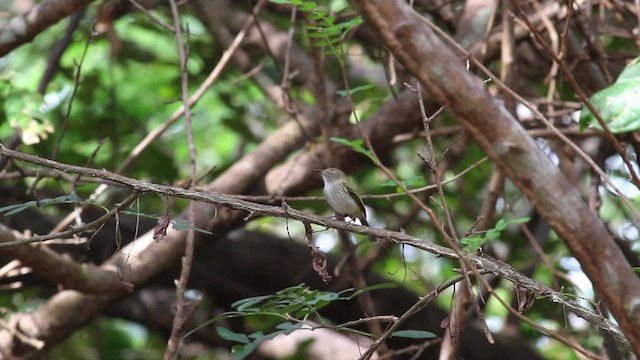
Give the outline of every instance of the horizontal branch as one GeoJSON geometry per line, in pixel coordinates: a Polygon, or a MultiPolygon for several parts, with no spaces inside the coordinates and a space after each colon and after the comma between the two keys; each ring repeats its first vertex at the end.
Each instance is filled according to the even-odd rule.
{"type": "MultiPolygon", "coordinates": [[[[88,294],[98,294],[108,292],[120,284],[116,272],[98,268],[91,264],[82,264],[75,261],[68,256],[64,256],[52,250],[46,246],[31,246],[23,245],[21,246],[5,247],[0,249],[0,254],[20,261],[23,266],[28,266],[40,276],[56,284],[60,284],[65,289],[71,289],[88,294]]],[[[0,223],[0,244],[20,241],[22,237],[16,232],[0,223]]]]}
{"type": "MultiPolygon", "coordinates": [[[[454,259],[459,258],[454,250],[415,237],[405,233],[363,226],[327,218],[290,208],[285,202],[281,207],[255,203],[239,199],[233,196],[188,190],[181,188],[144,182],[113,173],[109,171],[71,165],[11,150],[0,144],[0,155],[14,159],[63,171],[105,179],[130,187],[133,191],[154,193],[160,195],[170,196],[216,204],[237,210],[242,210],[248,212],[250,216],[268,216],[293,219],[326,227],[388,239],[397,243],[409,245],[436,255],[454,259]]],[[[619,341],[628,346],[626,339],[618,327],[607,319],[580,305],[563,294],[527,277],[507,264],[485,255],[465,254],[465,258],[473,263],[479,268],[506,279],[516,285],[531,291],[539,296],[548,297],[552,302],[560,303],[568,310],[604,330],[608,331],[619,341]]],[[[6,249],[0,249],[1,255],[6,249]]]]}

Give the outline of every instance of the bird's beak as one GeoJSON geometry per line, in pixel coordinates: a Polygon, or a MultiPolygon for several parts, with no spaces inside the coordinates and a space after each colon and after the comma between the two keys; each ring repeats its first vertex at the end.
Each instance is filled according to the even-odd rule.
{"type": "Polygon", "coordinates": [[[324,170],[319,169],[315,169],[312,171],[320,173],[324,170]]]}

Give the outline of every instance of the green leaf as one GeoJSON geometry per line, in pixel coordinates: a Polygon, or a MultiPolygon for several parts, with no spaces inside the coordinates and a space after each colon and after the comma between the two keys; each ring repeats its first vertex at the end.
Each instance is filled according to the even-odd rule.
{"type": "Polygon", "coordinates": [[[184,219],[175,219],[173,223],[173,228],[178,231],[183,230],[193,230],[202,233],[210,235],[213,235],[213,233],[203,229],[191,226],[188,220],[184,219]]]}
{"type": "Polygon", "coordinates": [[[272,339],[279,335],[285,332],[281,330],[265,335],[261,332],[257,332],[250,335],[250,337],[255,339],[254,341],[245,345],[237,345],[232,348],[231,358],[239,360],[244,358],[248,356],[252,352],[256,349],[259,344],[266,340],[272,339]]]}
{"type": "Polygon", "coordinates": [[[285,322],[277,325],[276,328],[280,330],[283,334],[288,335],[292,333],[293,331],[298,330],[304,328],[311,328],[307,325],[303,323],[297,323],[285,322]]]}
{"type": "Polygon", "coordinates": [[[350,141],[346,139],[334,137],[331,137],[330,140],[344,145],[349,147],[356,152],[361,153],[370,158],[371,159],[373,159],[373,156],[371,152],[363,147],[362,145],[364,144],[364,140],[360,139],[356,139],[350,141]]]}
{"type": "Polygon", "coordinates": [[[486,238],[478,235],[475,235],[467,237],[461,239],[460,242],[463,247],[463,249],[472,254],[477,252],[477,251],[487,240],[486,238]]]}
{"type": "Polygon", "coordinates": [[[316,8],[316,4],[315,3],[311,1],[306,1],[308,2],[303,2],[303,3],[299,5],[301,11],[311,11],[316,8]]]}
{"type": "Polygon", "coordinates": [[[250,342],[249,337],[248,337],[244,334],[236,333],[230,330],[223,327],[217,326],[216,325],[216,330],[219,336],[225,340],[243,343],[244,344],[246,344],[250,342]]]}
{"type": "Polygon", "coordinates": [[[276,328],[282,330],[286,330],[291,329],[294,325],[293,323],[289,322],[284,322],[277,325],[276,328]]]}
{"type": "MultiPolygon", "coordinates": [[[[614,84],[593,95],[589,100],[592,105],[597,109],[605,123],[612,133],[623,133],[638,130],[640,130],[640,92],[640,56],[629,63],[625,69],[620,75],[614,84]]],[[[596,118],[586,106],[583,106],[580,118],[580,129],[582,130],[590,125],[598,129],[602,129],[596,118]]]]}
{"type": "Polygon", "coordinates": [[[37,203],[34,201],[28,201],[28,202],[21,204],[11,205],[0,208],[0,212],[2,212],[7,211],[6,216],[12,215],[23,211],[30,208],[37,207],[37,203]]]}
{"type": "Polygon", "coordinates": [[[616,83],[629,82],[635,82],[640,80],[640,57],[637,57],[629,63],[621,73],[617,79],[616,83]]]}
{"type": "MultiPolygon", "coordinates": [[[[316,47],[329,47],[331,48],[336,47],[340,45],[340,39],[332,38],[328,37],[328,35],[323,33],[318,33],[318,34],[317,38],[321,38],[324,40],[320,41],[316,41],[313,45],[316,47]]],[[[328,53],[330,55],[334,55],[338,56],[331,50],[329,50],[328,53]]],[[[312,36],[310,35],[310,37],[314,37],[312,36]]]]}
{"type": "Polygon", "coordinates": [[[507,228],[509,224],[505,219],[499,219],[495,226],[495,229],[499,230],[503,230],[507,228]]]}
{"type": "Polygon", "coordinates": [[[310,308],[304,304],[298,302],[296,303],[291,303],[279,309],[277,309],[277,312],[284,314],[289,313],[295,313],[299,316],[303,316],[309,313],[310,312],[310,308]]]}
{"type": "MultiPolygon", "coordinates": [[[[315,29],[311,32],[308,35],[309,38],[320,39],[324,39],[328,36],[323,32],[323,29],[321,28],[317,29],[315,29]]],[[[322,46],[317,44],[319,43],[316,43],[315,46],[319,47],[322,46]]]]}
{"type": "Polygon", "coordinates": [[[233,303],[232,304],[231,306],[239,311],[245,311],[252,308],[257,309],[257,308],[252,307],[255,305],[265,300],[269,299],[269,296],[257,296],[259,297],[255,297],[243,299],[237,301],[233,303]]]}
{"type": "Polygon", "coordinates": [[[316,21],[325,20],[325,22],[333,23],[335,21],[335,17],[329,16],[324,12],[322,11],[316,11],[316,12],[309,16],[308,19],[316,21]]]}
{"type": "Polygon", "coordinates": [[[348,299],[352,299],[357,296],[365,292],[368,292],[376,290],[394,288],[398,287],[399,286],[395,283],[388,282],[386,283],[382,283],[369,286],[359,290],[355,292],[350,296],[349,295],[348,299]]]}
{"type": "Polygon", "coordinates": [[[9,216],[23,211],[32,208],[36,208],[40,206],[59,204],[76,203],[83,203],[82,199],[81,199],[75,194],[70,194],[68,195],[64,195],[53,198],[48,198],[42,199],[38,201],[28,201],[22,204],[16,204],[5,206],[0,209],[0,213],[6,212],[5,216],[9,216]]]}
{"type": "Polygon", "coordinates": [[[526,222],[530,221],[530,217],[523,217],[521,218],[513,219],[508,222],[512,223],[528,223],[526,222]]]}
{"type": "Polygon", "coordinates": [[[501,231],[497,229],[489,229],[484,237],[488,240],[492,240],[496,239],[500,237],[501,231]]]}
{"type": "Polygon", "coordinates": [[[255,332],[250,334],[249,337],[249,338],[254,339],[260,339],[264,338],[265,335],[264,334],[262,331],[257,331],[255,332]]]}
{"type": "MultiPolygon", "coordinates": [[[[226,312],[219,317],[208,322],[209,325],[219,319],[243,316],[267,315],[272,317],[287,313],[297,318],[303,318],[323,307],[335,301],[342,300],[350,300],[366,291],[398,287],[396,283],[385,283],[373,285],[357,291],[352,288],[345,289],[339,292],[328,292],[310,289],[306,284],[302,284],[283,289],[271,295],[258,296],[237,301],[231,305],[239,311],[226,312]]],[[[241,359],[249,355],[262,342],[282,334],[287,335],[298,329],[310,329],[309,325],[302,323],[297,323],[287,321],[274,325],[278,330],[265,335],[262,331],[257,331],[248,335],[236,333],[223,327],[216,327],[217,332],[223,339],[244,344],[232,347],[231,359],[241,359]]]]}
{"type": "Polygon", "coordinates": [[[354,147],[360,146],[365,142],[361,139],[349,140],[343,138],[331,137],[330,140],[353,148],[354,147]]]}
{"type": "Polygon", "coordinates": [[[363,19],[361,16],[358,16],[342,23],[339,25],[348,31],[363,23],[363,19]]]}
{"type": "Polygon", "coordinates": [[[474,235],[461,239],[460,242],[465,250],[471,253],[475,253],[478,249],[480,247],[489,240],[493,240],[499,238],[502,231],[506,229],[511,224],[522,223],[526,223],[531,219],[528,217],[521,217],[523,218],[511,219],[512,220],[500,219],[498,220],[494,228],[490,229],[482,236],[478,235],[474,235]]]}
{"type": "Polygon", "coordinates": [[[257,347],[260,343],[261,342],[251,342],[251,343],[244,345],[236,345],[232,347],[231,359],[234,360],[239,360],[243,359],[253,352],[257,347]]]}
{"type": "Polygon", "coordinates": [[[349,94],[353,94],[362,91],[368,90],[373,88],[377,88],[375,84],[366,84],[350,89],[349,91],[345,90],[338,90],[336,93],[340,96],[345,97],[349,94]]]}
{"type": "Polygon", "coordinates": [[[416,339],[428,339],[435,338],[438,336],[437,335],[431,332],[420,330],[400,330],[392,333],[391,337],[398,337],[416,339]]]}

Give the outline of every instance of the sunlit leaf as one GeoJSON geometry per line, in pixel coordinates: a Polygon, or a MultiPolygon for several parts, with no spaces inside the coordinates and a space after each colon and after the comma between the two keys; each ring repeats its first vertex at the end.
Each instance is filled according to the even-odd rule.
{"type": "MultiPolygon", "coordinates": [[[[611,132],[616,133],[621,133],[633,131],[640,129],[640,89],[640,57],[630,62],[625,69],[620,75],[614,84],[593,95],[589,100],[592,105],[597,109],[605,123],[611,132]]],[[[580,122],[580,128],[583,129],[590,125],[599,129],[602,129],[596,118],[585,105],[581,111],[580,122]]]]}

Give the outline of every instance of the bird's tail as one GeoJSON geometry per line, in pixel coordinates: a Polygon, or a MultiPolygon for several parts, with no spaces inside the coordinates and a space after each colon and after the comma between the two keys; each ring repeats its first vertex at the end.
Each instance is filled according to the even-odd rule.
{"type": "MultiPolygon", "coordinates": [[[[362,225],[366,226],[370,226],[366,218],[362,217],[363,218],[359,218],[360,221],[362,225]]],[[[377,242],[378,240],[378,238],[372,235],[368,235],[368,238],[370,242],[377,242]]]]}

